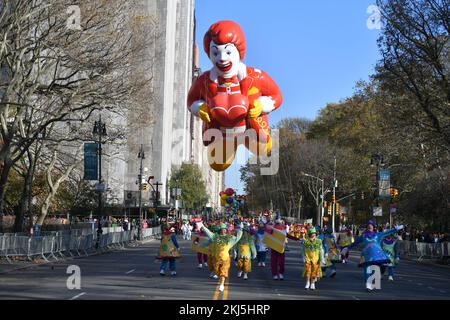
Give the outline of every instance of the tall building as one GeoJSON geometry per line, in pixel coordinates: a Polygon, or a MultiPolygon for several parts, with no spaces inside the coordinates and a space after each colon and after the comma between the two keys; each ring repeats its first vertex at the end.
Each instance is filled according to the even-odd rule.
{"type": "MultiPolygon", "coordinates": [[[[185,162],[194,163],[200,166],[210,198],[209,205],[218,209],[220,204],[219,193],[223,188],[224,175],[211,170],[206,159],[206,151],[201,141],[201,120],[192,116],[186,105],[187,94],[198,69],[198,50],[195,45],[195,21],[194,0],[137,0],[130,20],[133,26],[132,32],[137,34],[136,42],[144,36],[151,43],[146,49],[146,59],[136,58],[136,73],[143,69],[150,73],[151,83],[143,94],[145,98],[136,100],[144,105],[144,112],[130,112],[126,117],[114,119],[127,128],[126,137],[124,144],[105,146],[106,155],[103,174],[109,189],[106,201],[111,204],[119,204],[126,203],[130,206],[136,206],[135,200],[138,189],[137,180],[140,166],[139,151],[141,144],[145,153],[143,177],[154,176],[154,180],[163,184],[159,187],[161,204],[170,204],[170,194],[168,186],[172,170],[179,167],[185,162]],[[134,194],[129,199],[129,194],[134,194]]],[[[149,203],[150,191],[143,191],[143,204],[149,203]]]]}

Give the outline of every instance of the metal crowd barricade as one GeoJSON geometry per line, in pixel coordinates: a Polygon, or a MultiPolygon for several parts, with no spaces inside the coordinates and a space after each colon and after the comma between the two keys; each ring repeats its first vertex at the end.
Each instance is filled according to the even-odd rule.
{"type": "MultiPolygon", "coordinates": [[[[81,230],[46,231],[37,236],[28,236],[21,234],[4,234],[0,235],[0,257],[5,257],[8,262],[12,264],[11,257],[25,257],[30,260],[40,257],[47,261],[50,257],[58,261],[57,255],[63,258],[67,257],[62,253],[67,253],[72,257],[74,252],[81,257],[80,251],[87,255],[87,251],[95,248],[97,235],[91,232],[85,232],[81,230]]],[[[102,251],[111,248],[124,248],[125,244],[134,241],[137,229],[118,232],[109,232],[100,236],[98,249],[102,251]]],[[[154,238],[160,235],[160,227],[143,229],[143,238],[154,238]]],[[[449,248],[446,247],[447,253],[449,248]]]]}
{"type": "Polygon", "coordinates": [[[420,261],[424,259],[443,259],[449,256],[450,250],[450,242],[434,243],[427,243],[412,241],[398,241],[399,251],[401,256],[406,256],[413,257],[420,261]]]}

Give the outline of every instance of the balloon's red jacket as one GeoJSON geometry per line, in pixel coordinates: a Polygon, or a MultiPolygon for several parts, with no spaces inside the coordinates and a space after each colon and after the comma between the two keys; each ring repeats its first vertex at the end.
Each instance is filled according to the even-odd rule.
{"type": "MultiPolygon", "coordinates": [[[[224,132],[242,133],[251,128],[255,129],[261,142],[267,142],[270,138],[270,128],[267,115],[270,112],[277,109],[282,103],[282,94],[276,83],[268,74],[261,70],[251,67],[244,66],[244,72],[240,73],[239,76],[228,79],[224,79],[217,75],[214,70],[207,71],[195,80],[189,92],[187,102],[188,108],[191,112],[195,113],[192,107],[195,102],[202,100],[206,102],[211,119],[210,123],[203,123],[203,132],[211,128],[219,129],[224,132]],[[270,103],[263,106],[263,112],[258,118],[251,118],[247,117],[247,113],[253,106],[254,101],[260,97],[264,97],[265,101],[270,103]]],[[[205,146],[212,142],[204,141],[205,146]]]]}

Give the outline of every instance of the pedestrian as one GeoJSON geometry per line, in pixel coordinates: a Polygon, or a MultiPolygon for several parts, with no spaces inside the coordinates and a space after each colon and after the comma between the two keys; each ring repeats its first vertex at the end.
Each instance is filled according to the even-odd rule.
{"type": "Polygon", "coordinates": [[[322,241],[317,237],[317,233],[316,228],[310,227],[308,230],[308,238],[302,240],[302,257],[304,265],[303,274],[306,280],[305,290],[315,290],[315,284],[318,279],[322,277],[321,265],[325,264],[324,257],[324,253],[322,241]]]}
{"type": "Polygon", "coordinates": [[[175,231],[174,227],[167,224],[164,228],[161,240],[158,259],[161,259],[160,270],[160,275],[163,276],[165,275],[165,269],[169,263],[169,268],[171,272],[171,276],[176,276],[176,259],[180,257],[180,248],[177,242],[175,231]]]}
{"type": "Polygon", "coordinates": [[[261,221],[259,224],[257,232],[255,236],[255,244],[257,252],[257,258],[258,266],[263,267],[265,267],[266,255],[268,250],[265,244],[264,243],[264,236],[265,224],[261,221]]]}
{"type": "Polygon", "coordinates": [[[241,239],[242,235],[242,228],[243,226],[241,222],[240,228],[236,236],[228,234],[228,226],[224,223],[220,223],[220,229],[219,234],[215,234],[205,227],[201,221],[200,224],[201,230],[205,232],[210,239],[214,248],[212,254],[214,254],[214,266],[215,274],[220,278],[220,282],[219,291],[223,292],[224,288],[225,281],[228,276],[230,265],[230,251],[237,243],[241,239]]]}
{"type": "Polygon", "coordinates": [[[242,231],[243,233],[241,238],[236,246],[237,250],[238,276],[239,279],[243,275],[243,279],[246,280],[248,279],[248,275],[251,271],[251,260],[256,259],[256,250],[254,242],[254,238],[251,234],[249,225],[248,224],[243,227],[242,231]]]}
{"type": "Polygon", "coordinates": [[[369,221],[366,226],[366,231],[359,236],[356,241],[347,247],[347,250],[350,250],[361,245],[363,248],[360,257],[360,262],[358,266],[363,268],[364,274],[364,279],[368,293],[373,291],[372,284],[367,281],[371,273],[369,267],[373,265],[377,265],[379,266],[390,262],[390,259],[386,255],[381,247],[381,243],[383,238],[398,231],[399,230],[403,229],[403,226],[398,226],[393,229],[388,230],[383,232],[376,232],[376,225],[371,221],[369,221]]]}
{"type": "MultiPolygon", "coordinates": [[[[273,249],[271,249],[271,268],[272,276],[274,280],[283,280],[284,278],[285,266],[285,254],[284,249],[285,243],[283,243],[283,252],[281,253],[273,249]]],[[[288,235],[284,226],[280,218],[275,219],[275,225],[273,225],[273,228],[281,232],[286,236],[288,235]]],[[[266,229],[266,232],[271,233],[273,233],[273,229],[266,229]]]]}
{"type": "Polygon", "coordinates": [[[383,239],[382,244],[382,248],[384,252],[390,261],[388,264],[382,266],[381,269],[381,274],[385,273],[386,266],[388,269],[388,276],[389,274],[388,280],[390,281],[394,281],[394,279],[393,278],[396,266],[400,260],[398,247],[397,242],[394,236],[392,235],[388,235],[383,239]]]}
{"type": "Polygon", "coordinates": [[[190,241],[191,239],[193,227],[190,225],[188,221],[186,221],[186,240],[190,241]]]}

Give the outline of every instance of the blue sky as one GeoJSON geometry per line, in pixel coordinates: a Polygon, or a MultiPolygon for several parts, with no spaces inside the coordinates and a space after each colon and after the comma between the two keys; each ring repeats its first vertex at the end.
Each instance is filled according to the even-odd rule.
{"type": "MultiPolygon", "coordinates": [[[[370,16],[366,9],[376,0],[319,0],[315,1],[303,0],[226,0],[222,1],[204,0],[196,0],[196,41],[200,51],[200,65],[203,71],[210,69],[212,65],[203,50],[202,40],[205,33],[211,24],[220,20],[232,20],[240,24],[244,31],[247,43],[247,50],[244,62],[249,66],[260,68],[268,73],[277,83],[282,91],[284,100],[282,106],[269,115],[270,124],[274,124],[284,117],[301,117],[314,119],[325,105],[330,102],[337,102],[353,94],[355,84],[359,79],[367,80],[379,56],[376,41],[380,31],[368,28],[366,23],[370,16]]],[[[226,185],[243,193],[243,186],[240,182],[239,165],[236,161],[226,172],[226,185]]],[[[245,148],[241,145],[237,157],[245,157],[245,148]]]]}

